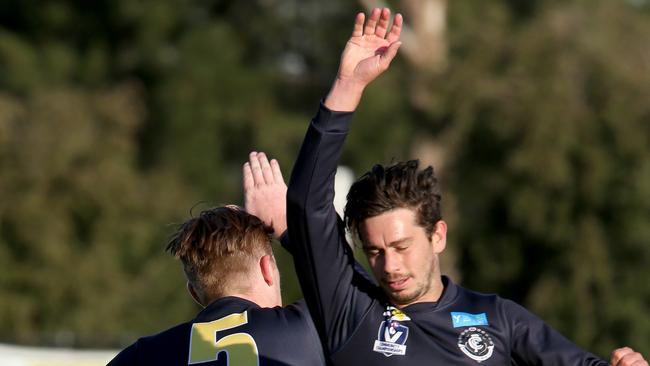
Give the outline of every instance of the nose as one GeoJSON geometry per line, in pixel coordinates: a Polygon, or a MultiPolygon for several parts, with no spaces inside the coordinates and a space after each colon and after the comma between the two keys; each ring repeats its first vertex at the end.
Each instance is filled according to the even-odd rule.
{"type": "Polygon", "coordinates": [[[394,274],[400,272],[400,261],[398,255],[391,250],[387,250],[384,254],[384,259],[383,263],[384,267],[384,272],[387,274],[394,274]]]}

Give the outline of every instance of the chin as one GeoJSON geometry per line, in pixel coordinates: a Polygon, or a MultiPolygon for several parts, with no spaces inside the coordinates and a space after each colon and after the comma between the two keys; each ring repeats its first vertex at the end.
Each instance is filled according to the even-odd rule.
{"type": "Polygon", "coordinates": [[[409,305],[415,302],[423,296],[424,292],[420,290],[417,289],[409,291],[405,290],[399,292],[395,292],[386,290],[385,291],[391,301],[395,304],[405,305],[409,305]]]}
{"type": "Polygon", "coordinates": [[[387,294],[389,295],[388,296],[393,303],[398,304],[408,304],[414,301],[416,297],[412,295],[414,294],[398,293],[391,292],[387,294]]]}

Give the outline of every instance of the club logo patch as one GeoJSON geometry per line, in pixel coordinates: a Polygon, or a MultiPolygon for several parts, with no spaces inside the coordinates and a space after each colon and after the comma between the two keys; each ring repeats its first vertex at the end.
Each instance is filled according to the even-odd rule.
{"type": "Polygon", "coordinates": [[[381,323],[378,332],[378,337],[374,344],[373,351],[384,354],[387,358],[393,355],[406,355],[406,342],[408,338],[409,331],[408,327],[400,323],[402,321],[407,321],[411,320],[408,316],[399,310],[391,306],[389,306],[384,314],[383,314],[387,319],[381,323]]]}
{"type": "Polygon", "coordinates": [[[489,334],[481,328],[471,327],[461,333],[458,338],[458,346],[464,354],[479,363],[488,359],[493,355],[494,344],[489,334]]]}

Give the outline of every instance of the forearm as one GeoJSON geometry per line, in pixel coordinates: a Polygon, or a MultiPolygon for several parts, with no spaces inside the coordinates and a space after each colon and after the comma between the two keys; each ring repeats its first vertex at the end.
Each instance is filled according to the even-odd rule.
{"type": "Polygon", "coordinates": [[[352,113],[336,113],[322,107],[317,116],[311,123],[292,172],[287,195],[287,215],[289,231],[289,240],[293,242],[294,262],[300,283],[316,325],[330,350],[336,349],[352,330],[356,323],[350,319],[357,319],[356,311],[363,311],[363,305],[352,308],[351,303],[370,305],[372,299],[367,297],[361,298],[365,292],[357,291],[352,283],[371,285],[367,280],[353,281],[353,277],[357,275],[353,265],[354,261],[351,249],[345,240],[345,231],[339,220],[333,205],[334,189],[334,177],[352,113]]]}
{"type": "Polygon", "coordinates": [[[323,103],[330,111],[350,112],[355,111],[360,102],[365,87],[366,86],[355,81],[343,80],[337,77],[323,103]]]}

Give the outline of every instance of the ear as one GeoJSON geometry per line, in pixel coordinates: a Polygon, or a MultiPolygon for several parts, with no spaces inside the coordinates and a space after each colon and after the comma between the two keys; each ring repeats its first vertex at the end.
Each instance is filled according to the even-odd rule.
{"type": "Polygon", "coordinates": [[[186,285],[187,289],[189,293],[192,298],[197,304],[203,308],[205,308],[205,304],[204,306],[201,301],[197,291],[195,287],[188,281],[187,280],[186,285]]]}
{"type": "Polygon", "coordinates": [[[261,257],[259,263],[261,272],[265,282],[269,286],[273,286],[275,283],[274,273],[275,265],[275,261],[273,256],[267,254],[261,257]]]}
{"type": "Polygon", "coordinates": [[[432,240],[434,252],[436,254],[438,254],[445,250],[446,244],[447,224],[443,220],[439,220],[434,226],[434,230],[432,234],[432,240]]]}

